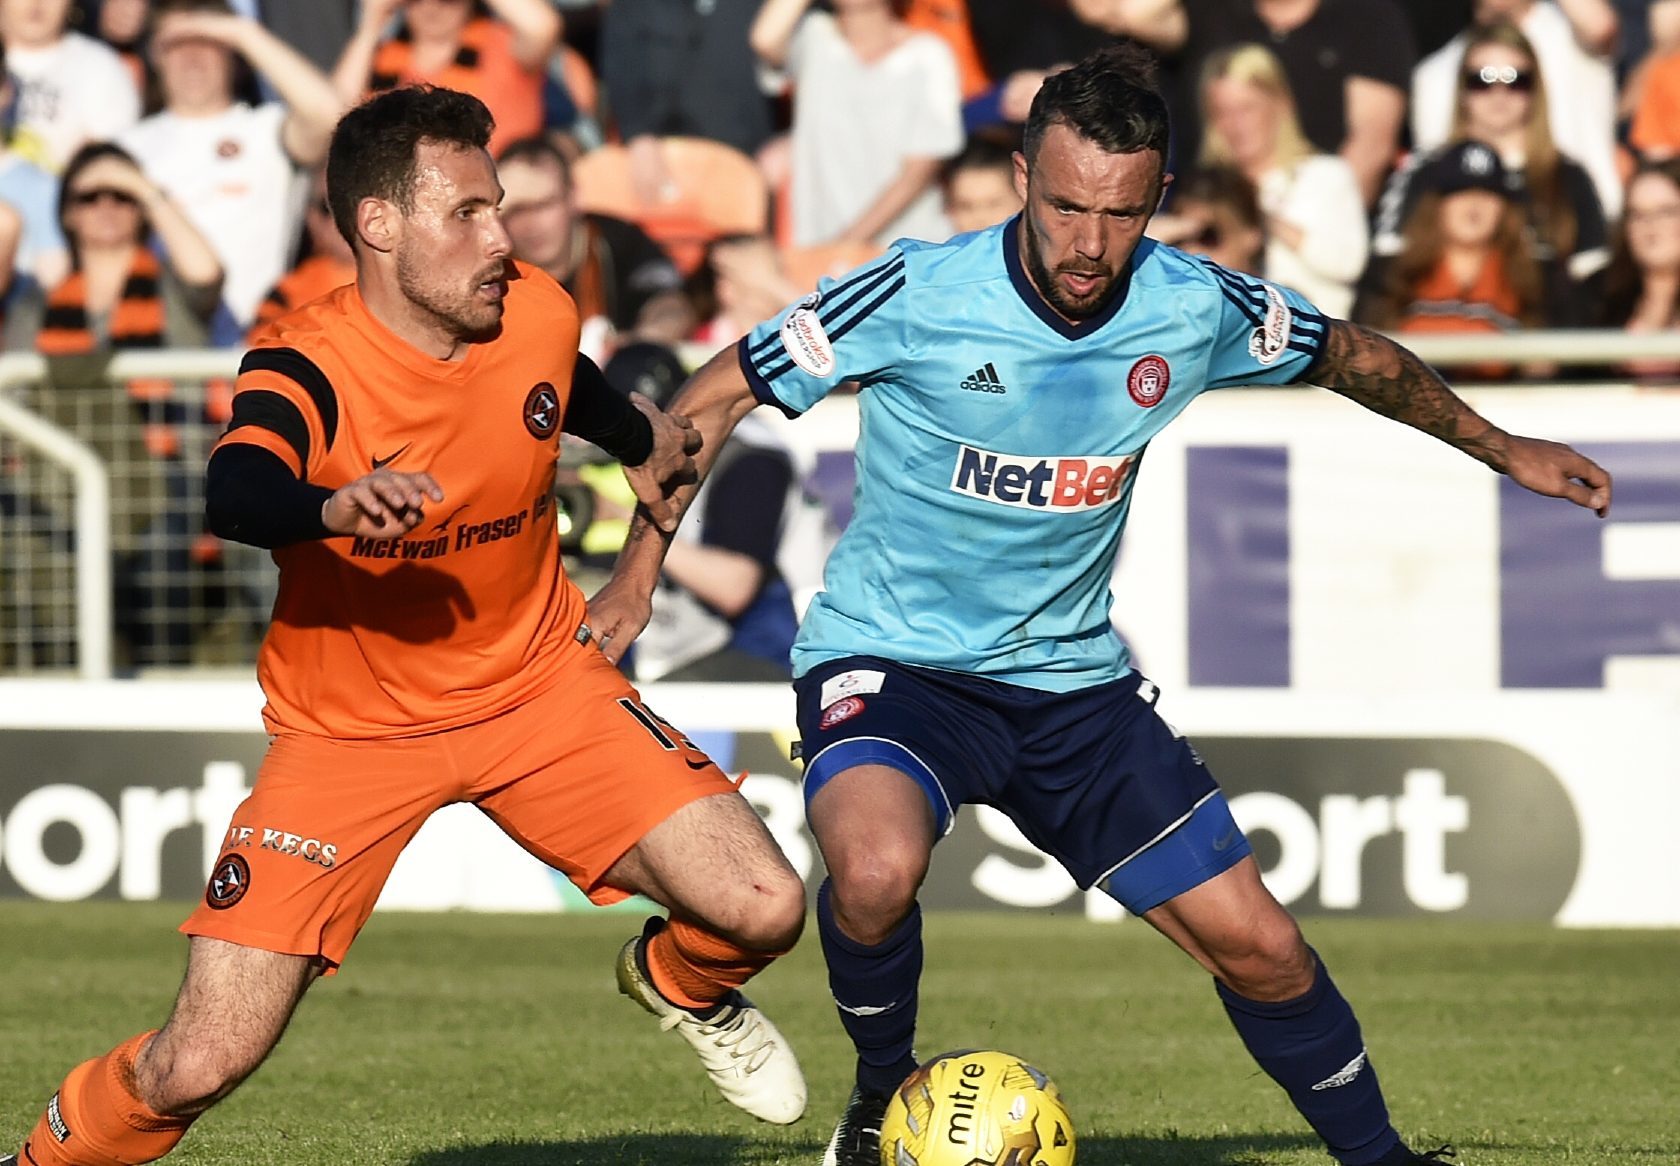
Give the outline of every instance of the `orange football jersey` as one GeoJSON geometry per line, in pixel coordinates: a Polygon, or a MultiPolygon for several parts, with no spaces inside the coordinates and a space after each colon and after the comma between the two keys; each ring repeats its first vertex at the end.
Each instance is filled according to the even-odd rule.
{"type": "Polygon", "coordinates": [[[409,736],[484,721],[554,683],[559,647],[575,634],[585,612],[584,597],[561,571],[552,490],[560,432],[577,353],[580,320],[570,296],[545,273],[520,263],[509,284],[501,332],[454,363],[429,357],[398,338],[371,315],[353,284],[277,320],[243,363],[235,394],[271,394],[247,401],[241,415],[261,419],[229,430],[217,446],[243,442],[268,449],[308,482],[336,489],[380,467],[432,474],[445,494],[408,535],[391,541],[337,536],[277,548],[280,588],[258,663],[269,729],[350,738],[409,736]]]}

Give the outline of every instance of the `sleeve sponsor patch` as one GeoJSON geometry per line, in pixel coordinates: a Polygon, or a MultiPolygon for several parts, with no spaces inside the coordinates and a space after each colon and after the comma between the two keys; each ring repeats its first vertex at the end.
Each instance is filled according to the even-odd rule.
{"type": "Polygon", "coordinates": [[[1259,364],[1270,366],[1287,350],[1293,318],[1292,313],[1282,293],[1270,284],[1261,284],[1268,302],[1264,321],[1255,327],[1249,339],[1248,348],[1249,353],[1259,364]]]}
{"type": "Polygon", "coordinates": [[[825,377],[832,375],[837,367],[832,345],[811,300],[815,297],[808,297],[783,320],[780,331],[781,341],[787,353],[797,366],[812,376],[825,377]]]}

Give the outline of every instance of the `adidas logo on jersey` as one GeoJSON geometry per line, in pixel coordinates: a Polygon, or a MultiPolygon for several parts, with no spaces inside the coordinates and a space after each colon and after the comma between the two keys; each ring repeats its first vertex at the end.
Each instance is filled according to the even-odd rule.
{"type": "Polygon", "coordinates": [[[1000,380],[992,362],[988,362],[982,367],[977,369],[960,383],[960,388],[964,390],[1000,394],[1007,392],[1007,388],[1000,380]]]}

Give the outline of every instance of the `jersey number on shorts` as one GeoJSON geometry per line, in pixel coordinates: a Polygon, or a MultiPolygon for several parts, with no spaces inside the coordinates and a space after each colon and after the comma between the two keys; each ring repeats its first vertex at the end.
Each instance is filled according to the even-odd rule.
{"type": "Polygon", "coordinates": [[[631,697],[620,697],[617,704],[638,721],[665,751],[675,751],[680,748],[695,752],[700,752],[694,743],[662,717],[631,697]]]}

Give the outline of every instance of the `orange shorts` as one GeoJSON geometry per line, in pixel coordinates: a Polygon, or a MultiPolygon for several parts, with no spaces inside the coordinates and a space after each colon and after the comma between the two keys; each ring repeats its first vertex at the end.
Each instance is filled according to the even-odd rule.
{"type": "Polygon", "coordinates": [[[592,646],[567,647],[570,658],[553,688],[485,722],[424,736],[378,740],[340,740],[297,734],[275,736],[249,796],[236,811],[201,904],[179,930],[275,952],[317,957],[336,967],[370,914],[400,852],[434,810],[455,802],[473,802],[529,853],[561,871],[598,904],[623,899],[626,893],[603,882],[608,869],[654,827],[690,801],[735,789],[727,776],[683,735],[649,712],[628,680],[592,646]]]}

